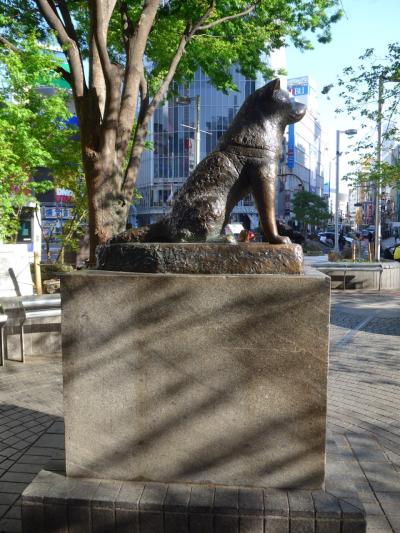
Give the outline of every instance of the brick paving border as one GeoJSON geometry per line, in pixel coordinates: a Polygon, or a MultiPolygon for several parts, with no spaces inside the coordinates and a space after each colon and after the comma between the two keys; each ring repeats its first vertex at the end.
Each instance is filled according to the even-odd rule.
{"type": "MultiPolygon", "coordinates": [[[[331,350],[328,403],[327,476],[326,489],[354,504],[356,494],[366,509],[368,520],[368,533],[400,532],[400,396],[400,351],[399,347],[400,329],[400,292],[334,292],[332,300],[331,331],[331,350]]],[[[21,517],[20,494],[33,478],[51,459],[63,460],[62,380],[60,355],[47,357],[30,357],[25,364],[9,362],[0,371],[0,533],[21,532],[21,517]]]]}
{"type": "Polygon", "coordinates": [[[20,494],[50,459],[64,457],[64,427],[62,413],[62,390],[61,359],[60,354],[46,357],[28,357],[26,363],[8,362],[0,371],[0,533],[21,532],[21,513],[20,494]]]}

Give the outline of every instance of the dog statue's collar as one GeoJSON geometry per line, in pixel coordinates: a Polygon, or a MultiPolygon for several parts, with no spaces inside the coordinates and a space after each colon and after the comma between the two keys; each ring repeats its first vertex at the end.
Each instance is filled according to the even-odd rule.
{"type": "Polygon", "coordinates": [[[252,147],[244,145],[236,144],[228,143],[230,144],[223,144],[217,148],[219,151],[232,153],[236,155],[241,156],[259,158],[264,158],[268,155],[277,151],[269,148],[252,147]]]}

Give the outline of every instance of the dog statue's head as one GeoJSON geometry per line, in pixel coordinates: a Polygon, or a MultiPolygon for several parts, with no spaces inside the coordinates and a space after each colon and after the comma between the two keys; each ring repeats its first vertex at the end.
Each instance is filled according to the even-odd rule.
{"type": "Polygon", "coordinates": [[[304,116],[307,109],[305,105],[292,99],[288,92],[281,89],[279,77],[264,86],[254,93],[253,93],[257,99],[257,103],[264,113],[268,115],[280,115],[285,123],[288,124],[294,123],[300,121],[304,116]]]}
{"type": "Polygon", "coordinates": [[[288,93],[280,88],[280,80],[276,78],[247,97],[228,129],[220,139],[219,149],[232,145],[237,145],[271,150],[276,152],[281,150],[282,142],[282,136],[287,125],[301,120],[306,112],[306,106],[293,100],[288,93]]]}

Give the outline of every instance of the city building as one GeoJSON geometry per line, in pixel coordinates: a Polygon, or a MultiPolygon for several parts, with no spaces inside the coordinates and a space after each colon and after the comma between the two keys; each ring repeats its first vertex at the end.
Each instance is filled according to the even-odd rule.
{"type": "MultiPolygon", "coordinates": [[[[349,196],[348,200],[350,220],[352,224],[360,228],[371,227],[375,226],[375,208],[376,188],[374,183],[370,182],[356,185],[349,190],[349,196]]],[[[391,186],[386,186],[382,187],[380,208],[381,214],[381,230],[383,238],[387,238],[393,233],[392,228],[398,225],[400,218],[400,192],[396,185],[391,186]]],[[[398,164],[400,160],[400,145],[389,145],[387,144],[383,146],[382,157],[382,162],[392,165],[398,164]]]]}
{"type": "Polygon", "coordinates": [[[299,123],[288,125],[281,163],[277,216],[287,222],[294,220],[291,208],[293,196],[301,189],[314,193],[322,197],[330,197],[330,177],[326,171],[327,166],[327,147],[324,143],[318,109],[318,102],[315,84],[309,76],[287,79],[287,91],[298,101],[307,106],[307,113],[299,123]]]}
{"type": "MultiPolygon", "coordinates": [[[[394,185],[385,187],[382,192],[382,223],[389,225],[394,222],[400,222],[400,189],[394,185]]],[[[383,151],[382,158],[383,161],[391,165],[400,165],[400,144],[391,146],[387,151],[383,151]]]]}

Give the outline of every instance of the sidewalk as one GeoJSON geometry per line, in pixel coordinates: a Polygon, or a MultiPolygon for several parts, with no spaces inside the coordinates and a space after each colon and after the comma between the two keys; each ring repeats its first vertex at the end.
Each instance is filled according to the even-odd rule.
{"type": "MultiPolygon", "coordinates": [[[[400,532],[400,351],[398,347],[400,331],[400,292],[334,293],[332,299],[330,377],[329,381],[327,463],[327,490],[352,502],[356,493],[364,505],[368,516],[368,533],[400,532]]],[[[51,459],[63,459],[62,389],[61,360],[59,356],[28,358],[25,364],[9,362],[0,372],[0,532],[8,533],[21,531],[20,494],[41,468],[51,459]]]]}
{"type": "Polygon", "coordinates": [[[350,503],[352,494],[356,491],[367,512],[368,522],[368,532],[379,533],[394,531],[400,533],[400,352],[399,348],[400,324],[400,292],[363,292],[357,293],[334,292],[331,321],[331,351],[328,412],[328,456],[326,488],[338,495],[348,496],[350,503]]]}

